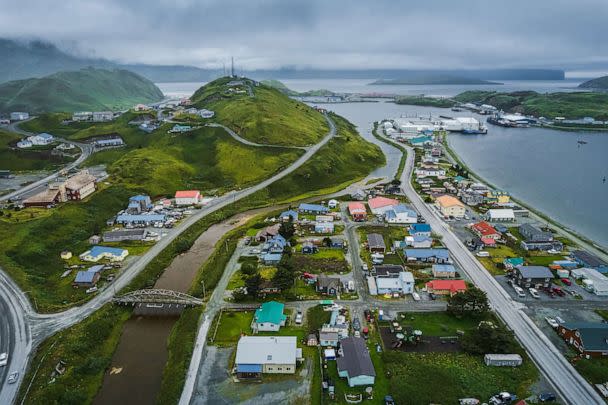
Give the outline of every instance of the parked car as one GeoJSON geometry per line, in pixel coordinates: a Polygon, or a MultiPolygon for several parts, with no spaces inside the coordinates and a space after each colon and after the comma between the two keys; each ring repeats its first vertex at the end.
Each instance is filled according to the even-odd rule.
{"type": "Polygon", "coordinates": [[[420,301],[420,295],[416,292],[412,292],[412,297],[414,301],[420,301]]]}
{"type": "Polygon", "coordinates": [[[301,311],[297,311],[297,313],[295,319],[295,323],[298,325],[302,324],[302,322],[303,316],[301,311]]]}
{"type": "Polygon", "coordinates": [[[541,402],[552,402],[557,400],[556,395],[552,393],[541,393],[538,397],[538,398],[540,401],[541,402]]]}
{"type": "Polygon", "coordinates": [[[385,405],[395,405],[395,402],[392,396],[388,395],[387,394],[384,398],[384,401],[385,405]]]}
{"type": "Polygon", "coordinates": [[[355,318],[352,323],[352,326],[355,331],[359,331],[361,329],[361,325],[359,319],[357,318],[355,318]]]}
{"type": "Polygon", "coordinates": [[[553,287],[551,291],[556,294],[562,297],[566,296],[565,295],[565,293],[561,288],[557,287],[553,287]]]}
{"type": "Polygon", "coordinates": [[[8,354],[6,353],[1,353],[0,356],[0,367],[3,367],[7,365],[8,361],[8,354]]]}
{"type": "Polygon", "coordinates": [[[87,294],[93,293],[98,291],[98,287],[97,286],[93,286],[93,287],[87,289],[85,292],[87,294]]]}
{"type": "Polygon", "coordinates": [[[568,286],[571,286],[572,284],[571,280],[567,278],[563,278],[559,280],[564,284],[568,286]]]}
{"type": "Polygon", "coordinates": [[[529,290],[530,295],[534,298],[537,299],[541,298],[540,297],[539,293],[537,292],[539,291],[534,288],[530,287],[529,290]]]}
{"type": "Polygon", "coordinates": [[[511,394],[507,392],[503,392],[496,394],[490,398],[489,403],[493,405],[496,405],[509,404],[516,400],[517,398],[516,394],[511,394]]]}
{"type": "Polygon", "coordinates": [[[9,375],[7,380],[8,384],[13,384],[17,382],[19,375],[19,373],[18,372],[14,372],[9,375]]]}
{"type": "Polygon", "coordinates": [[[476,256],[481,257],[490,257],[490,253],[486,251],[480,251],[476,253],[476,256]]]}
{"type": "Polygon", "coordinates": [[[522,288],[518,286],[514,286],[514,290],[515,290],[518,296],[518,297],[523,298],[527,297],[526,296],[525,292],[522,288]]]}
{"type": "Polygon", "coordinates": [[[549,317],[545,317],[545,319],[550,326],[555,329],[559,326],[558,322],[553,318],[549,317]]]}
{"type": "Polygon", "coordinates": [[[555,320],[559,323],[563,323],[561,324],[565,323],[565,319],[564,321],[561,317],[557,316],[556,315],[555,320]]]}

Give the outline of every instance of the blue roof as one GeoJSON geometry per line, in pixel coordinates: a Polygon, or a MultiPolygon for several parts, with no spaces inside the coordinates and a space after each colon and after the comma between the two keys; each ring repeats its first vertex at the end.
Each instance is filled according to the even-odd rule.
{"type": "Polygon", "coordinates": [[[121,256],[125,250],[123,249],[104,246],[100,246],[96,245],[98,246],[93,246],[90,250],[90,255],[93,256],[98,256],[104,253],[108,253],[117,256],[121,256]]]}
{"type": "Polygon", "coordinates": [[[79,283],[93,283],[96,272],[85,271],[79,271],[76,276],[74,282],[79,283]]]}
{"type": "Polygon", "coordinates": [[[268,253],[263,256],[263,260],[266,261],[280,261],[282,257],[282,254],[278,253],[268,253]]]}
{"type": "Polygon", "coordinates": [[[246,373],[261,373],[262,371],[262,365],[260,364],[237,364],[237,372],[246,373]]]}
{"type": "Polygon", "coordinates": [[[425,232],[430,232],[431,230],[431,226],[428,224],[423,223],[421,224],[412,224],[410,227],[412,233],[425,232]]]}
{"type": "Polygon", "coordinates": [[[303,203],[299,205],[299,210],[306,211],[329,212],[329,208],[326,207],[318,204],[311,204],[303,203]]]}
{"type": "Polygon", "coordinates": [[[130,197],[129,201],[147,201],[151,198],[149,196],[145,195],[137,195],[130,197]]]}
{"type": "Polygon", "coordinates": [[[54,137],[50,134],[46,133],[45,133],[38,134],[39,137],[45,139],[51,139],[54,137]]]}
{"type": "Polygon", "coordinates": [[[339,312],[337,311],[332,311],[331,313],[330,320],[329,324],[331,325],[335,325],[337,321],[337,316],[338,318],[339,312]]]}
{"type": "Polygon", "coordinates": [[[97,273],[102,271],[104,267],[104,265],[94,265],[96,266],[89,267],[87,270],[87,272],[97,273]]]}
{"type": "Polygon", "coordinates": [[[125,222],[164,222],[166,218],[164,214],[122,214],[117,216],[116,222],[120,223],[125,222]]]}
{"type": "Polygon", "coordinates": [[[433,266],[433,270],[440,272],[446,272],[455,273],[456,271],[455,267],[453,265],[439,264],[434,264],[433,266]]]}
{"type": "Polygon", "coordinates": [[[421,258],[421,259],[434,257],[444,259],[449,259],[449,253],[447,249],[405,249],[404,254],[408,257],[421,258]]]}
{"type": "Polygon", "coordinates": [[[298,213],[294,210],[288,210],[281,213],[280,216],[282,218],[290,216],[295,220],[299,219],[298,218],[298,213]]]}
{"type": "Polygon", "coordinates": [[[429,241],[429,240],[432,241],[432,238],[428,237],[429,236],[419,235],[414,235],[413,238],[414,242],[418,242],[429,241]]]}

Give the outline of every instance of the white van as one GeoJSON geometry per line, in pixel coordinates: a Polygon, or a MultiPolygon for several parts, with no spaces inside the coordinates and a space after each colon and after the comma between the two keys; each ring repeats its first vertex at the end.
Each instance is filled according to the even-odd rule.
{"type": "Polygon", "coordinates": [[[490,257],[490,253],[486,251],[480,251],[476,253],[476,256],[481,257],[490,257]]]}

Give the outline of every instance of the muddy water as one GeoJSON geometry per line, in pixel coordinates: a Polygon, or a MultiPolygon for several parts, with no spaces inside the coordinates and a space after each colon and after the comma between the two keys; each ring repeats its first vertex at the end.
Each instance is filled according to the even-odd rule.
{"type": "MultiPolygon", "coordinates": [[[[168,354],[166,346],[169,335],[177,319],[176,317],[147,317],[135,315],[126,322],[116,351],[112,359],[110,368],[106,373],[101,389],[94,401],[94,405],[151,404],[156,402],[168,354]]],[[[169,289],[182,292],[188,291],[195,277],[196,273],[212,254],[216,243],[228,232],[244,224],[254,216],[277,208],[277,207],[254,210],[239,214],[212,226],[197,239],[189,251],[175,258],[155,284],[155,288],[169,289]]]]}

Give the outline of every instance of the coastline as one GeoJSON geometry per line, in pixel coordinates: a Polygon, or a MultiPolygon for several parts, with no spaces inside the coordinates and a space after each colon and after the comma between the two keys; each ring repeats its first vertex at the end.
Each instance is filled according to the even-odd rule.
{"type": "MultiPolygon", "coordinates": [[[[606,260],[608,259],[608,248],[597,243],[576,231],[569,228],[557,221],[549,217],[541,211],[535,208],[518,198],[510,197],[513,201],[530,211],[535,219],[544,221],[555,227],[558,234],[570,239],[575,243],[606,260]]],[[[483,178],[471,170],[456,153],[449,144],[448,135],[443,135],[443,142],[446,152],[446,157],[458,164],[468,172],[470,177],[476,181],[485,184],[490,187],[498,190],[500,188],[483,178]]]]}

